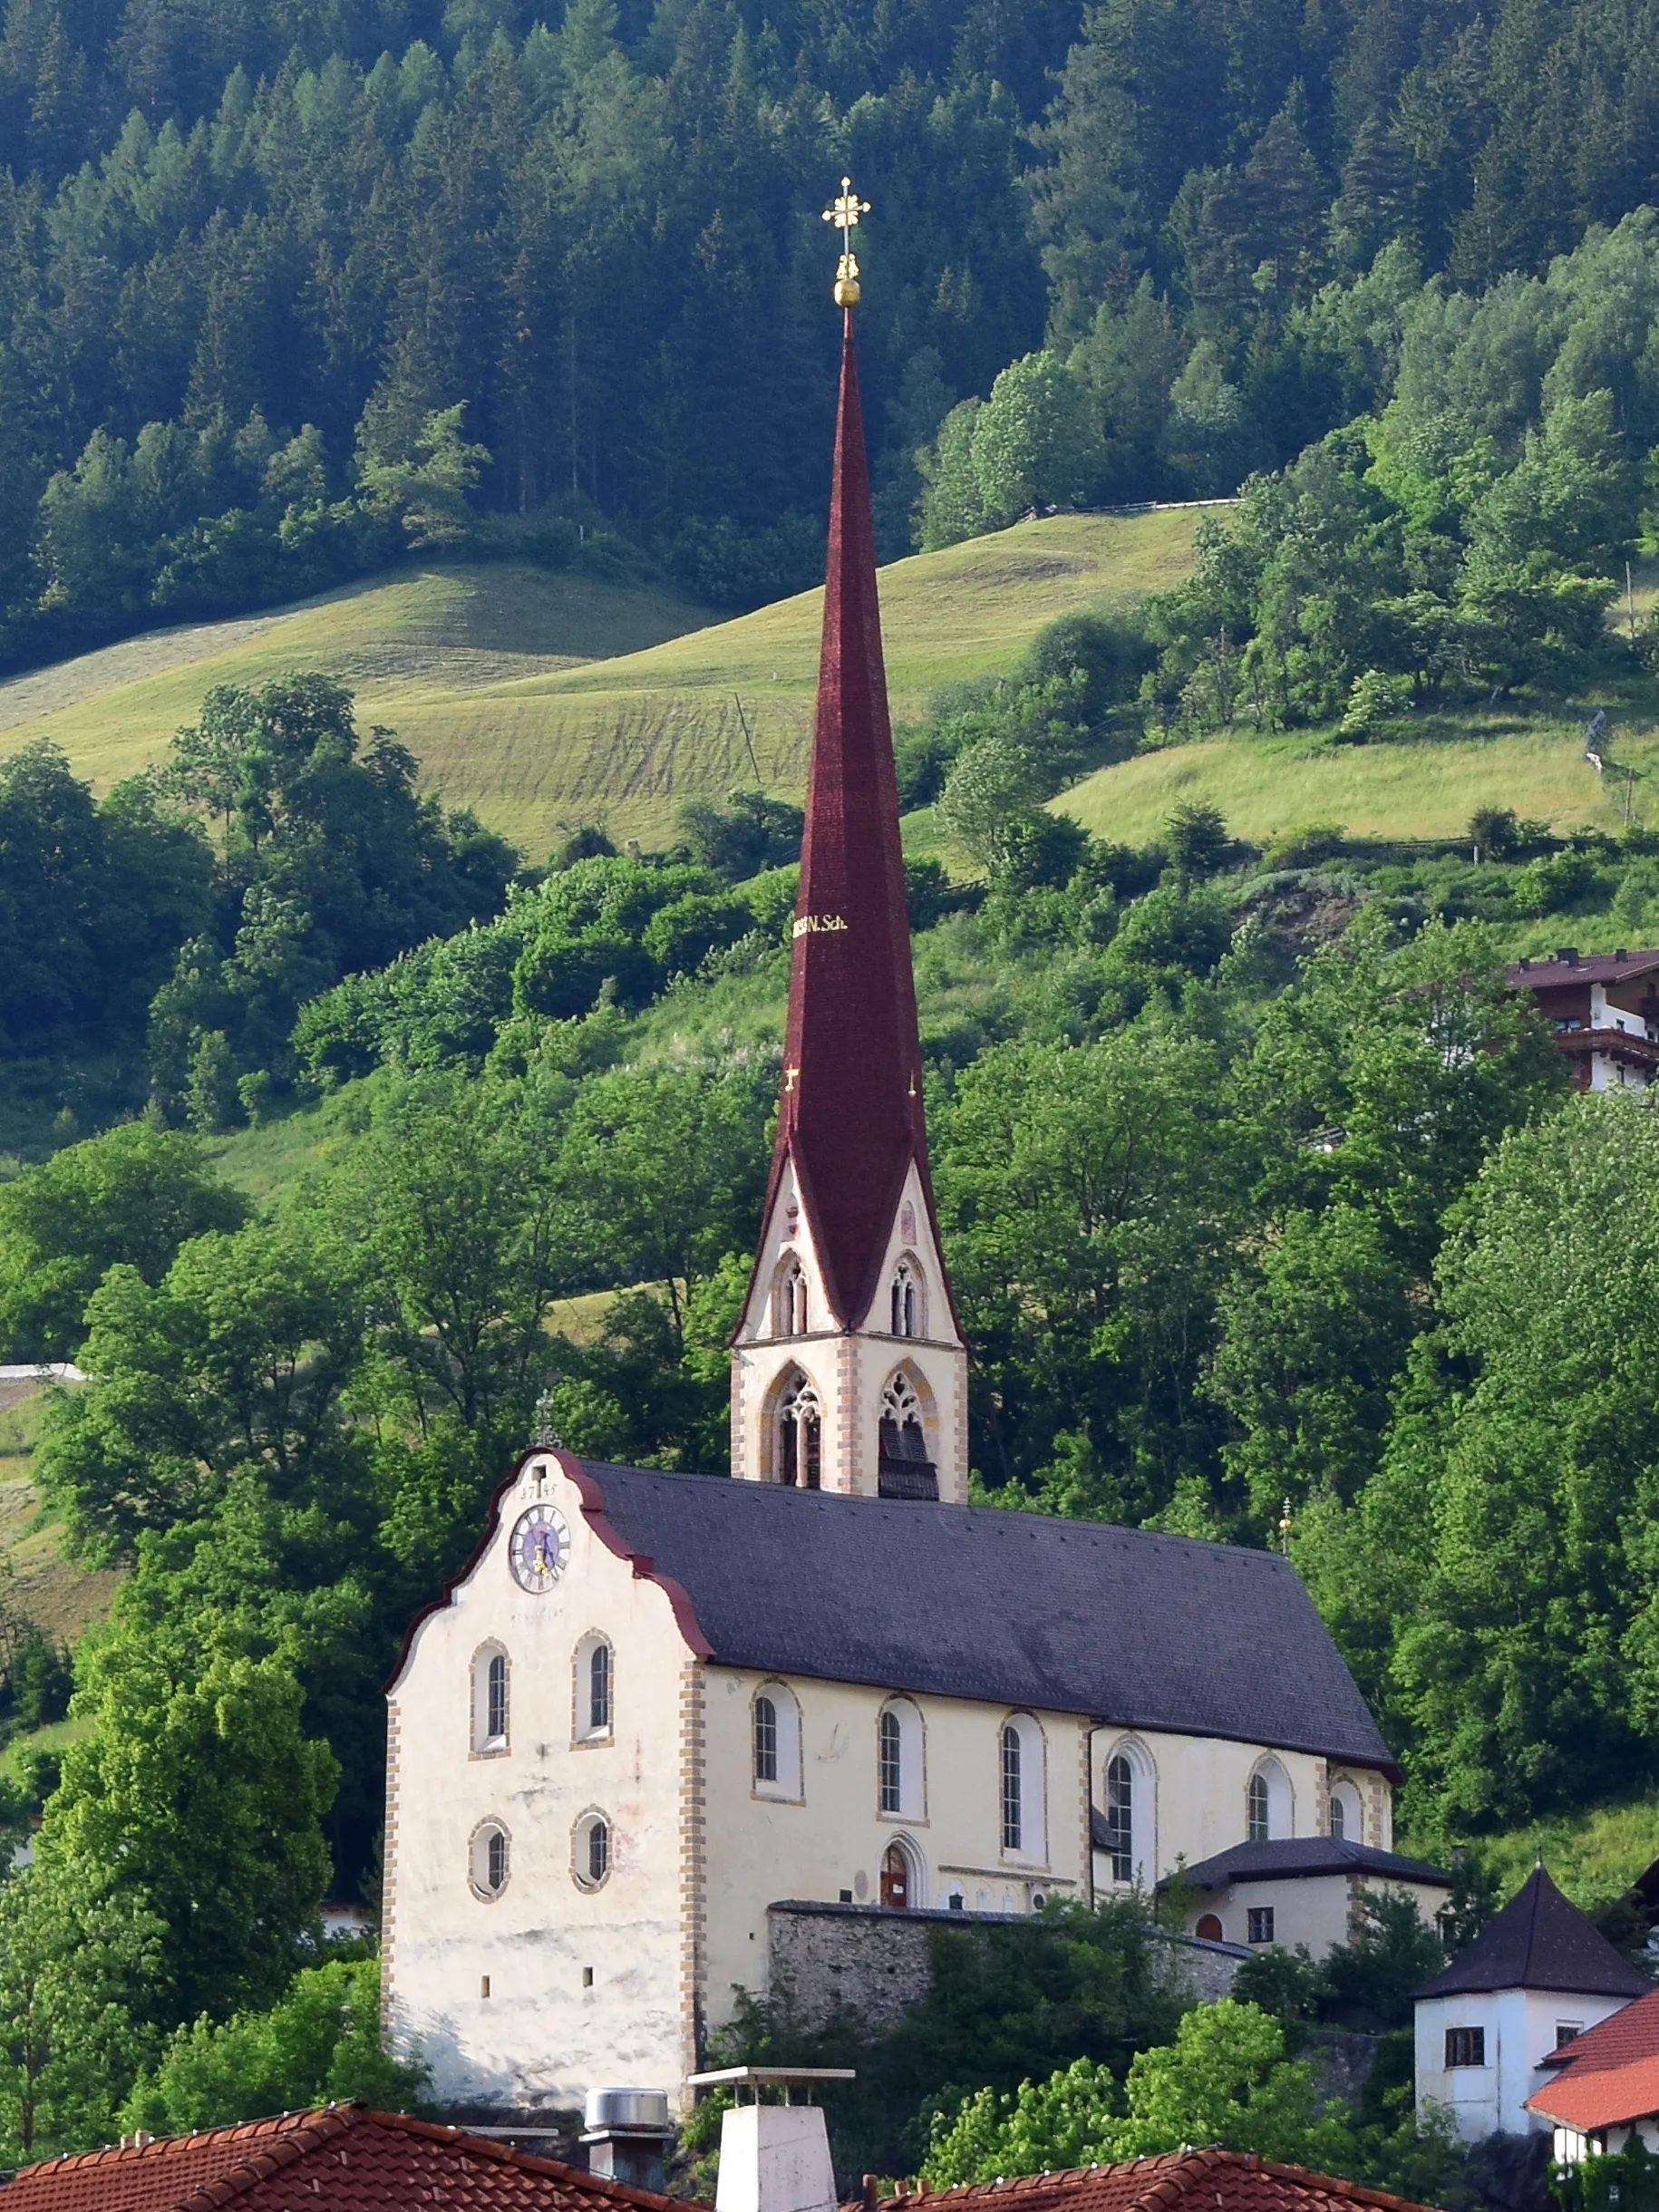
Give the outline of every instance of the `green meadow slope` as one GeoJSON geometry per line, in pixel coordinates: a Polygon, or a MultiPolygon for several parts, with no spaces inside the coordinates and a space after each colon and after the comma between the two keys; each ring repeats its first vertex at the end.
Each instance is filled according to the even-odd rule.
{"type": "MultiPolygon", "coordinates": [[[[803,789],[822,595],[809,592],[723,624],[672,592],[508,567],[409,569],[265,616],[151,635],[0,684],[0,752],[45,736],[102,789],[158,759],[213,682],[258,683],[287,668],[320,668],[354,684],[367,719],[392,724],[422,761],[424,781],[539,857],[569,822],[604,818],[614,835],[661,843],[684,798],[757,782],[787,796],[803,789]]],[[[1057,516],[887,568],[881,581],[895,714],[917,716],[937,684],[1008,667],[1044,623],[1073,608],[1128,603],[1177,582],[1188,568],[1198,510],[1178,509],[1138,516],[1057,516]]]]}
{"type": "MultiPolygon", "coordinates": [[[[1478,807],[1498,806],[1548,822],[1557,834],[1586,825],[1614,830],[1625,822],[1627,799],[1634,820],[1659,825],[1659,684],[1631,672],[1586,687],[1585,703],[1547,710],[1508,700],[1495,708],[1412,717],[1398,742],[1336,743],[1329,731],[1299,731],[1267,739],[1246,730],[1150,753],[1100,770],[1053,802],[1096,834],[1135,844],[1156,837],[1174,804],[1200,799],[1218,805],[1235,833],[1260,845],[1287,829],[1313,823],[1341,825],[1354,838],[1439,838],[1460,833],[1478,807]],[[1612,764],[1599,774],[1584,754],[1585,724],[1596,705],[1607,709],[1612,725],[1601,750],[1612,764]]],[[[1659,564],[1645,563],[1638,572],[1632,605],[1638,618],[1652,612],[1659,597],[1659,564]]],[[[1608,619],[1622,629],[1625,608],[1621,601],[1608,619]]]]}

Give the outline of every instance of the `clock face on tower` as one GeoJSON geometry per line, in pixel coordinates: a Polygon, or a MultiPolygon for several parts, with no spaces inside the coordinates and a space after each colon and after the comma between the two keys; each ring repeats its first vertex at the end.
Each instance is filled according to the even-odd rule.
{"type": "Polygon", "coordinates": [[[509,1563],[514,1578],[528,1591],[541,1593],[550,1589],[568,1562],[570,1535],[562,1515],[552,1506],[539,1503],[525,1511],[515,1525],[509,1542],[509,1563]]]}

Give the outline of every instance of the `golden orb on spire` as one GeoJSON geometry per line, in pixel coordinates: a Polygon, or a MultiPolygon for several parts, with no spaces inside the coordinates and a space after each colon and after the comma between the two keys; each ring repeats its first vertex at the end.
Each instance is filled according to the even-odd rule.
{"type": "Polygon", "coordinates": [[[858,305],[860,297],[858,261],[851,248],[851,234],[864,214],[870,212],[869,203],[862,201],[852,189],[849,178],[842,176],[840,193],[823,212],[822,219],[834,225],[842,233],[842,249],[839,260],[833,295],[836,304],[845,308],[858,305]]]}

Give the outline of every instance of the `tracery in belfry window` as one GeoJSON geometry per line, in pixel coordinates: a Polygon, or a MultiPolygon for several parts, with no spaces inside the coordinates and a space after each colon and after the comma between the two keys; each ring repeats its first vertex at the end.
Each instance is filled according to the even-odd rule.
{"type": "Polygon", "coordinates": [[[901,1372],[891,1379],[883,1392],[879,1441],[883,1458],[927,1463],[928,1459],[922,1405],[910,1379],[901,1372]]]}
{"type": "Polygon", "coordinates": [[[821,1411],[817,1394],[807,1376],[798,1373],[786,1385],[778,1406],[777,1471],[780,1483],[818,1489],[821,1480],[821,1411]]]}
{"type": "Polygon", "coordinates": [[[773,1295],[773,1334],[779,1336],[792,1336],[806,1334],[808,1325],[808,1290],[805,1274],[799,1259],[791,1256],[782,1266],[776,1279],[773,1295]]]}
{"type": "Polygon", "coordinates": [[[923,1333],[923,1314],[920,1278],[912,1262],[907,1258],[900,1261],[895,1271],[890,1288],[890,1333],[896,1336],[915,1337],[923,1333]]]}

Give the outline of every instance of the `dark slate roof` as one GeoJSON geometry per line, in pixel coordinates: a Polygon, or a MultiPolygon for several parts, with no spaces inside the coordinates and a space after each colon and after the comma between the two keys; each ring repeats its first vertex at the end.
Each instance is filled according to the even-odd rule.
{"type": "Polygon", "coordinates": [[[1508,965],[1508,979],[1512,988],[1543,989],[1567,985],[1633,981],[1659,969],[1659,950],[1621,951],[1612,954],[1580,954],[1572,951],[1570,957],[1524,959],[1508,965]]]}
{"type": "Polygon", "coordinates": [[[1652,1986],[1605,1938],[1583,1912],[1568,1902],[1540,1865],[1521,1889],[1446,1970],[1416,1994],[1425,1997],[1519,1988],[1636,1998],[1652,1986]]]}
{"type": "Polygon", "coordinates": [[[1390,1751],[1293,1566],[1279,1554],[1037,1514],[856,1498],[742,1480],[650,1472],[577,1460],[566,1452],[561,1463],[592,1487],[586,1510],[613,1530],[619,1547],[681,1587],[713,1658],[731,1665],[1085,1714],[1107,1722],[1298,1749],[1392,1771],[1390,1751]]]}
{"type": "Polygon", "coordinates": [[[1180,1879],[1209,1890],[1242,1881],[1367,1874],[1392,1880],[1450,1887],[1451,1876],[1432,1865],[1383,1850],[1328,1836],[1242,1843],[1181,1870],[1180,1879]]]}

